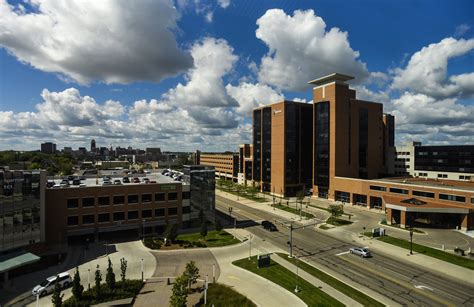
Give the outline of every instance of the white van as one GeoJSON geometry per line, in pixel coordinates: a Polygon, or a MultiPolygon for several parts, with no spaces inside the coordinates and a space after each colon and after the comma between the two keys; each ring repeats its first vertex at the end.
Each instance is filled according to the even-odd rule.
{"type": "Polygon", "coordinates": [[[43,296],[53,292],[56,280],[56,278],[59,278],[59,284],[60,284],[62,288],[66,288],[70,285],[72,284],[72,279],[69,273],[68,272],[64,272],[57,275],[49,277],[44,281],[40,284],[34,287],[32,291],[33,296],[40,295],[38,296],[43,296]]]}

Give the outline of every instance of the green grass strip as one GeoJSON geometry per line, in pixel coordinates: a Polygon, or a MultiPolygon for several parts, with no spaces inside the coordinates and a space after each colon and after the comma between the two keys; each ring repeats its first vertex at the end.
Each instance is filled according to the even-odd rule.
{"type": "MultiPolygon", "coordinates": [[[[422,254],[463,267],[474,270],[474,261],[460,256],[455,255],[439,250],[422,245],[413,243],[413,250],[414,252],[422,254]]],[[[382,237],[378,238],[378,240],[409,250],[410,248],[410,243],[409,241],[392,237],[386,235],[382,237]]]]}
{"type": "MultiPolygon", "coordinates": [[[[298,287],[301,291],[297,293],[294,292],[297,280],[297,276],[292,272],[272,260],[271,259],[270,266],[261,268],[257,268],[257,259],[255,255],[249,260],[246,258],[234,261],[233,264],[265,278],[281,286],[297,296],[309,306],[345,306],[341,302],[330,296],[321,290],[305,280],[301,278],[298,279],[298,287]]],[[[263,288],[262,291],[266,291],[263,288]]]]}
{"type": "Polygon", "coordinates": [[[217,247],[230,245],[240,243],[240,240],[236,239],[230,234],[224,231],[218,232],[214,230],[213,231],[209,231],[205,239],[198,233],[186,234],[182,234],[178,235],[176,241],[180,242],[184,245],[188,244],[195,245],[195,244],[202,245],[206,247],[217,247]]]}
{"type": "MultiPolygon", "coordinates": [[[[282,210],[298,215],[300,214],[300,210],[287,206],[283,204],[281,205],[275,204],[274,207],[278,209],[282,210]]],[[[310,213],[303,211],[302,212],[302,217],[313,218],[314,218],[314,215],[310,213]]]]}
{"type": "MultiPolygon", "coordinates": [[[[207,295],[207,306],[215,306],[238,307],[254,307],[256,306],[253,302],[243,295],[237,292],[230,287],[226,286],[222,284],[217,283],[215,284],[209,284],[207,295]]],[[[202,297],[200,303],[203,304],[205,299],[202,297]]]]}
{"type": "MultiPolygon", "coordinates": [[[[337,290],[365,306],[375,306],[380,307],[384,306],[383,304],[363,293],[342,282],[337,279],[302,261],[298,261],[299,268],[305,271],[337,290]]],[[[290,259],[288,258],[288,254],[281,253],[277,253],[277,255],[295,264],[296,260],[294,258],[290,259]]]]}

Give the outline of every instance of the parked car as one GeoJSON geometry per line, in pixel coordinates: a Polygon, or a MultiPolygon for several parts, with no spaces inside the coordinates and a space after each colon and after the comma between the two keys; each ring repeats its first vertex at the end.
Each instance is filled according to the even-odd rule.
{"type": "Polygon", "coordinates": [[[47,188],[51,188],[56,185],[54,181],[48,181],[46,185],[47,188]]]}
{"type": "Polygon", "coordinates": [[[367,248],[353,247],[354,248],[350,248],[349,252],[352,254],[354,254],[360,256],[364,258],[370,257],[371,256],[370,252],[367,248]]]}
{"type": "Polygon", "coordinates": [[[63,187],[68,187],[69,185],[69,181],[66,179],[64,179],[60,182],[60,186],[63,187]]]}
{"type": "Polygon", "coordinates": [[[114,181],[114,185],[120,185],[123,183],[119,180],[121,179],[115,179],[114,181]]]}
{"type": "Polygon", "coordinates": [[[278,230],[276,226],[271,222],[266,220],[263,220],[261,224],[264,229],[271,231],[276,231],[278,230]]]}
{"type": "Polygon", "coordinates": [[[140,183],[140,179],[138,177],[134,177],[133,179],[133,183],[140,183]]]}
{"type": "Polygon", "coordinates": [[[80,179],[74,179],[72,183],[72,185],[77,186],[81,184],[81,183],[80,179]]]}
{"type": "Polygon", "coordinates": [[[123,177],[123,181],[122,179],[123,183],[130,183],[130,179],[127,177],[123,177]]]}
{"type": "Polygon", "coordinates": [[[38,285],[33,288],[32,293],[35,297],[37,295],[42,296],[46,295],[52,292],[53,292],[55,284],[57,278],[59,278],[59,280],[58,281],[62,288],[66,288],[70,285],[72,284],[72,279],[69,273],[68,272],[64,272],[54,276],[48,277],[47,279],[38,285]]]}
{"type": "Polygon", "coordinates": [[[146,177],[142,179],[142,181],[147,183],[151,180],[150,179],[146,177]]]}

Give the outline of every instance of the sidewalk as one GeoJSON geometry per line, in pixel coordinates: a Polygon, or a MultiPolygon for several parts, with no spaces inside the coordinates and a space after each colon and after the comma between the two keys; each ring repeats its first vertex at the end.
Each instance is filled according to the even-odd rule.
{"type": "MultiPolygon", "coordinates": [[[[303,279],[310,283],[332,297],[336,299],[340,302],[347,306],[363,306],[363,305],[330,286],[312,275],[301,269],[298,269],[298,276],[303,279]]],[[[296,272],[296,266],[284,259],[278,256],[271,258],[279,264],[292,272],[296,272]]]]}
{"type": "MultiPolygon", "coordinates": [[[[221,271],[217,282],[233,287],[237,291],[247,297],[259,306],[290,306],[294,307],[301,306],[307,306],[304,302],[296,296],[290,292],[276,284],[260,276],[254,274],[246,270],[233,265],[232,262],[239,259],[245,258],[249,256],[249,246],[245,243],[226,247],[212,248],[210,250],[218,262],[221,271]]],[[[252,240],[252,250],[254,256],[257,252],[268,252],[273,249],[269,246],[259,246],[266,245],[264,241],[259,238],[254,236],[252,240]]],[[[243,229],[237,229],[236,237],[243,239],[248,238],[250,233],[243,229]]],[[[233,230],[229,229],[227,231],[233,234],[233,230]]]]}

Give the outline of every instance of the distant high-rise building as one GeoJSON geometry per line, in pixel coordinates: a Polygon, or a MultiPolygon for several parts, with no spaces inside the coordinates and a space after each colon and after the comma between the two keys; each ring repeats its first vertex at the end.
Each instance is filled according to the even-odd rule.
{"type": "Polygon", "coordinates": [[[46,142],[41,144],[41,152],[44,153],[48,154],[52,154],[56,152],[56,144],[51,142],[46,142]]]}
{"type": "Polygon", "coordinates": [[[96,150],[96,143],[95,139],[92,139],[91,142],[91,148],[90,150],[91,152],[95,152],[96,150]]]}

